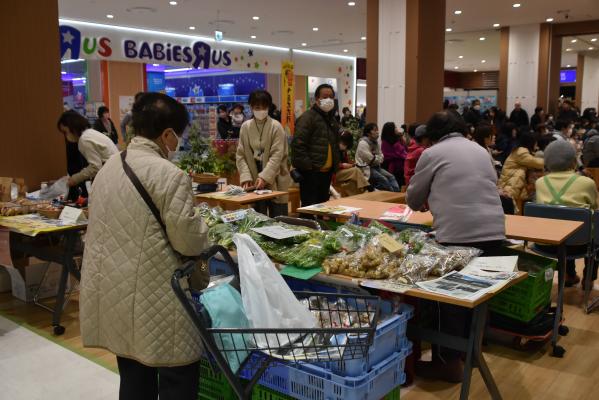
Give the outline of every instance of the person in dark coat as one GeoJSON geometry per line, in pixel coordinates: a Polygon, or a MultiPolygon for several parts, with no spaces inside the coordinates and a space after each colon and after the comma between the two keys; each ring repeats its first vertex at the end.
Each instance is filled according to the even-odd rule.
{"type": "Polygon", "coordinates": [[[476,99],[475,101],[474,99],[470,108],[464,115],[464,121],[468,124],[472,125],[474,127],[478,126],[478,125],[482,119],[480,100],[476,99]]]}
{"type": "Polygon", "coordinates": [[[558,114],[558,118],[556,119],[566,121],[573,123],[576,122],[578,118],[578,114],[574,108],[573,109],[571,101],[567,100],[565,101],[564,101],[558,114]]]}
{"type": "Polygon", "coordinates": [[[99,132],[103,133],[107,136],[116,144],[118,143],[118,134],[115,126],[113,122],[110,117],[110,113],[108,108],[104,106],[98,107],[98,118],[93,125],[93,129],[99,132]]]}
{"type": "Polygon", "coordinates": [[[220,139],[230,139],[233,134],[233,128],[229,114],[226,105],[219,105],[217,109],[218,116],[218,120],[217,125],[218,135],[220,139]]]}
{"type": "Polygon", "coordinates": [[[522,107],[520,102],[516,102],[514,106],[514,110],[511,112],[510,116],[509,121],[516,125],[516,127],[527,126],[529,125],[529,117],[527,112],[522,107]]]}
{"type": "Polygon", "coordinates": [[[544,124],[545,122],[545,113],[543,107],[539,106],[535,108],[535,113],[531,118],[531,128],[536,131],[539,124],[544,124]]]}

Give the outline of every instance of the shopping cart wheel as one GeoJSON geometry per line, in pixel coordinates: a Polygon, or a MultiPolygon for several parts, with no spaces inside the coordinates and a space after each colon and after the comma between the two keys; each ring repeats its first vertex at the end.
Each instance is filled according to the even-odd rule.
{"type": "Polygon", "coordinates": [[[562,346],[556,345],[553,347],[553,351],[552,356],[558,358],[563,358],[564,355],[566,351],[562,346]]]}
{"type": "Polygon", "coordinates": [[[64,334],[65,330],[64,326],[58,325],[57,325],[53,327],[53,330],[54,334],[58,336],[64,334]]]}
{"type": "Polygon", "coordinates": [[[558,334],[561,336],[567,336],[569,332],[569,328],[567,326],[561,325],[558,329],[558,334]]]}

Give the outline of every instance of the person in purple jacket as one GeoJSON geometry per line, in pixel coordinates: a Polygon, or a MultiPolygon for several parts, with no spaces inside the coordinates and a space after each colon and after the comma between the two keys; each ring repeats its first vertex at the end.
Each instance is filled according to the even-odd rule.
{"type": "Polygon", "coordinates": [[[407,154],[407,147],[403,137],[393,122],[388,122],[383,125],[381,140],[381,146],[384,157],[384,168],[396,177],[396,179],[400,188],[405,185],[404,174],[404,164],[407,154]]]}

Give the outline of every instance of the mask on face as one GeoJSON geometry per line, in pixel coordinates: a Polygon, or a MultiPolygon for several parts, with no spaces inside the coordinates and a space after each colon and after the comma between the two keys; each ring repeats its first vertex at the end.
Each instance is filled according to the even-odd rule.
{"type": "Polygon", "coordinates": [[[263,121],[268,115],[268,111],[266,110],[252,110],[254,117],[257,120],[263,121]]]}
{"type": "Polygon", "coordinates": [[[327,113],[331,111],[334,107],[334,100],[330,98],[324,98],[326,99],[321,99],[319,102],[319,106],[321,109],[323,111],[327,113]]]}
{"type": "Polygon", "coordinates": [[[480,105],[475,105],[473,108],[474,110],[479,111],[480,109],[480,105]]]}
{"type": "Polygon", "coordinates": [[[173,132],[172,134],[176,136],[177,141],[177,145],[175,149],[170,149],[166,142],[164,144],[167,150],[167,158],[172,161],[176,155],[182,144],[182,138],[178,136],[173,132]]]}
{"type": "Polygon", "coordinates": [[[239,113],[236,113],[232,115],[232,117],[233,121],[237,123],[242,123],[244,118],[243,114],[239,113]]]}

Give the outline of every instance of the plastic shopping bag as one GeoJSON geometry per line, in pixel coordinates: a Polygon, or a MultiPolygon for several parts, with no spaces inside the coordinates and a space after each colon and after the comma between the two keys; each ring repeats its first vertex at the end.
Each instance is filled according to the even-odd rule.
{"type": "Polygon", "coordinates": [[[46,188],[40,190],[39,199],[44,200],[50,200],[62,196],[67,197],[69,190],[68,186],[68,182],[69,176],[64,176],[46,188]]]}
{"type": "MultiPolygon", "coordinates": [[[[233,240],[237,247],[239,269],[242,300],[251,328],[273,328],[277,329],[286,328],[309,329],[317,327],[317,322],[310,310],[299,302],[267,255],[248,234],[234,234],[233,240]]],[[[268,335],[256,335],[256,346],[261,349],[281,347],[296,339],[295,335],[270,334],[268,335]]]]}

